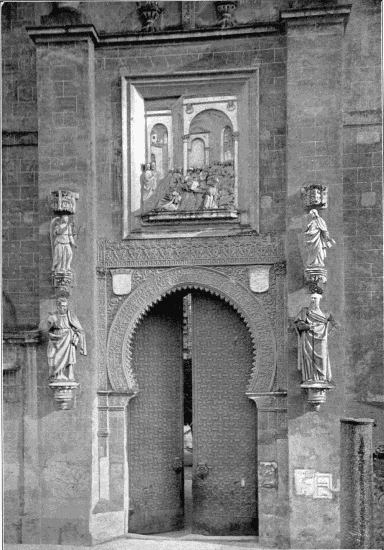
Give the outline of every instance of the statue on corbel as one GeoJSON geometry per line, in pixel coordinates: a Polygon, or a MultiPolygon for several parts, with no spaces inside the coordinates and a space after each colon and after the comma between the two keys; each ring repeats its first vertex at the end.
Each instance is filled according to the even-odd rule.
{"type": "Polygon", "coordinates": [[[298,339],[298,369],[301,373],[302,377],[302,382],[301,387],[306,390],[309,403],[312,405],[315,410],[319,410],[321,404],[325,402],[326,398],[326,392],[334,387],[330,383],[332,379],[331,365],[329,356],[328,343],[328,335],[331,329],[339,326],[331,313],[325,314],[320,308],[320,302],[322,298],[323,290],[319,287],[315,287],[311,295],[309,307],[305,307],[301,309],[297,317],[293,320],[298,339]]]}
{"type": "Polygon", "coordinates": [[[307,258],[305,272],[306,283],[325,283],[327,280],[327,271],[324,263],[327,253],[327,249],[332,247],[336,242],[330,236],[325,222],[316,209],[312,209],[309,213],[310,218],[305,233],[307,249],[307,258]]]}
{"type": "Polygon", "coordinates": [[[47,356],[49,371],[49,386],[54,392],[54,399],[58,404],[60,409],[68,409],[70,400],[72,400],[74,390],[80,385],[75,381],[74,366],[76,363],[76,352],[78,347],[81,355],[87,355],[85,333],[77,317],[68,307],[68,300],[66,296],[59,296],[56,300],[56,310],[50,313],[46,320],[41,323],[40,329],[46,332],[48,337],[47,356]]]}
{"type": "Polygon", "coordinates": [[[80,385],[75,381],[74,368],[76,361],[76,349],[80,346],[80,353],[86,356],[86,346],[84,332],[76,316],[68,307],[68,298],[74,285],[74,273],[72,269],[73,248],[78,248],[75,241],[76,233],[75,224],[71,221],[71,217],[76,211],[76,203],[80,194],[71,191],[59,189],[50,193],[50,205],[54,215],[50,225],[50,234],[52,253],[52,281],[56,297],[56,310],[50,313],[47,319],[41,323],[40,329],[47,333],[48,340],[47,355],[49,370],[49,386],[54,392],[54,399],[58,404],[60,409],[68,409],[74,390],[80,385]]]}
{"type": "Polygon", "coordinates": [[[53,286],[57,292],[69,295],[74,282],[74,277],[72,269],[73,248],[77,248],[75,241],[75,228],[74,223],[70,221],[70,216],[74,214],[76,210],[76,201],[79,197],[78,193],[66,190],[51,191],[50,200],[52,209],[56,216],[51,220],[50,233],[53,260],[52,263],[52,274],[53,286]]]}

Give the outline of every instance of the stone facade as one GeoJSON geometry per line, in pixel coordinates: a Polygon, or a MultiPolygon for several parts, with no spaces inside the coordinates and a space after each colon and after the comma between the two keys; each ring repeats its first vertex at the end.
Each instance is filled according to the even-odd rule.
{"type": "MultiPolygon", "coordinates": [[[[5,497],[5,541],[10,542],[90,545],[124,535],[129,529],[129,458],[125,447],[129,404],[140,388],[132,361],[132,342],[138,325],[154,304],[180,290],[211,293],[229,304],[246,324],[254,348],[245,394],[257,407],[259,541],[266,545],[300,548],[340,547],[340,417],[374,418],[373,449],[384,443],[382,224],[382,165],[380,1],[354,0],[347,6],[337,2],[289,2],[285,0],[242,0],[227,18],[214,2],[163,2],[147,20],[134,2],[84,2],[70,8],[45,2],[6,3],[2,10],[3,111],[3,249],[5,497]],[[135,100],[141,109],[157,113],[168,109],[172,94],[173,124],[177,127],[178,101],[192,119],[193,102],[180,103],[182,95],[196,96],[229,112],[237,158],[234,209],[183,212],[159,211],[142,216],[134,210],[134,175],[141,184],[139,164],[149,159],[133,157],[135,148],[130,106],[135,100]],[[304,275],[306,259],[305,238],[309,209],[303,203],[302,188],[313,184],[327,187],[327,207],[320,212],[336,244],[327,253],[327,282],[323,284],[323,311],[331,310],[340,325],[328,338],[334,385],[318,412],[311,411],[297,368],[297,338],[292,321],[310,298],[304,275]],[[66,292],[86,334],[89,355],[76,359],[76,393],[69,411],[57,410],[48,384],[47,337],[36,329],[54,307],[56,296],[66,292]],[[53,287],[50,193],[63,189],[78,195],[74,224],[77,248],[72,264],[74,285],[69,291],[53,287]]],[[[382,475],[379,458],[375,463],[376,540],[381,541],[382,475]]],[[[173,154],[185,159],[188,138],[180,131],[180,144],[173,140],[173,154]]],[[[208,150],[208,133],[198,128],[196,135],[204,138],[208,150]]]]}

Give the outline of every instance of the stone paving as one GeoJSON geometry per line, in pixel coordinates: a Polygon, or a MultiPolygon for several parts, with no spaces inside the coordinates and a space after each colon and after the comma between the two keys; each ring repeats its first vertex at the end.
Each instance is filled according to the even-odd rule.
{"type": "MultiPolygon", "coordinates": [[[[178,539],[174,540],[157,538],[155,539],[149,539],[145,537],[141,538],[130,538],[118,539],[101,544],[93,547],[99,550],[225,550],[228,548],[239,550],[244,550],[252,548],[263,550],[263,548],[259,546],[255,540],[249,541],[228,537],[224,540],[221,538],[208,537],[209,540],[182,540],[178,539]]],[[[82,546],[60,545],[44,544],[40,545],[32,544],[4,544],[4,550],[89,550],[89,547],[82,546]]]]}

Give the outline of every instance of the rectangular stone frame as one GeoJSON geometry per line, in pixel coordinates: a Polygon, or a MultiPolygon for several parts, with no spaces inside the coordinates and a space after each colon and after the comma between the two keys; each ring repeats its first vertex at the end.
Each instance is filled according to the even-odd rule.
{"type": "MultiPolygon", "coordinates": [[[[151,75],[130,74],[126,69],[121,69],[122,105],[122,195],[123,199],[122,234],[123,240],[131,237],[134,228],[130,214],[131,208],[131,198],[130,175],[131,171],[130,130],[130,85],[134,86],[137,91],[156,87],[157,90],[168,90],[167,94],[169,95],[169,87],[180,88],[181,95],[182,86],[188,83],[193,84],[212,84],[216,86],[219,82],[221,87],[231,84],[245,85],[246,106],[250,123],[248,129],[248,141],[244,136],[245,132],[241,132],[239,138],[239,163],[243,162],[241,150],[243,142],[248,145],[248,154],[244,158],[244,176],[240,176],[239,187],[240,207],[243,211],[240,217],[240,225],[258,231],[259,227],[259,72],[260,66],[256,62],[254,66],[240,69],[224,69],[205,71],[195,71],[172,73],[162,73],[151,75]],[[247,205],[248,209],[241,208],[242,204],[247,205]]],[[[140,233],[134,233],[135,238],[140,238],[140,233]]],[[[159,232],[152,236],[159,237],[159,232]]],[[[171,235],[168,228],[167,236],[171,235]]]]}

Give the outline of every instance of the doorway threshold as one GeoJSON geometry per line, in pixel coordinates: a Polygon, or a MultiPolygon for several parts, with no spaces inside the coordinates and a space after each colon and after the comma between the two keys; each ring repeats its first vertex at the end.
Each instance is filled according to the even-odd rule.
{"type": "Polygon", "coordinates": [[[154,540],[161,541],[169,540],[190,541],[208,543],[214,543],[222,545],[235,545],[241,548],[261,548],[259,545],[259,538],[255,536],[211,536],[196,534],[192,533],[190,529],[184,529],[184,530],[158,534],[141,535],[132,533],[125,536],[129,539],[154,540]]]}

